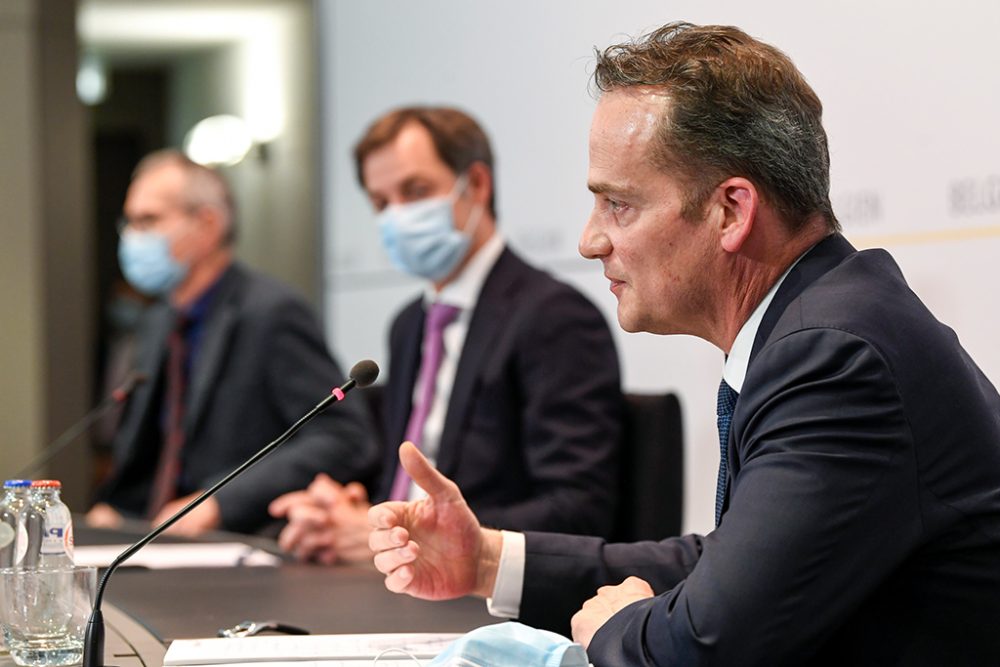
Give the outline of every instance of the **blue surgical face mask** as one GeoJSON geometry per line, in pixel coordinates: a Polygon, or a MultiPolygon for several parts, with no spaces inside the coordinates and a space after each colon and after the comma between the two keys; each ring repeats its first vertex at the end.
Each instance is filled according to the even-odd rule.
{"type": "Polygon", "coordinates": [[[431,662],[427,667],[588,667],[589,663],[583,647],[558,634],[533,628],[516,622],[505,622],[476,629],[457,639],[431,662]]]}
{"type": "Polygon", "coordinates": [[[170,243],[168,237],[161,233],[153,231],[127,231],[121,235],[118,250],[119,261],[124,277],[135,289],[149,296],[162,296],[167,294],[187,276],[188,267],[174,259],[170,251],[170,243]]]}
{"type": "Polygon", "coordinates": [[[482,207],[477,207],[471,212],[464,231],[458,231],[454,225],[453,203],[462,194],[468,179],[463,175],[456,184],[455,191],[447,197],[427,199],[407,204],[393,205],[386,208],[377,216],[383,246],[390,259],[397,268],[407,273],[434,281],[440,281],[454,271],[467,254],[473,234],[483,211],[482,207]]]}

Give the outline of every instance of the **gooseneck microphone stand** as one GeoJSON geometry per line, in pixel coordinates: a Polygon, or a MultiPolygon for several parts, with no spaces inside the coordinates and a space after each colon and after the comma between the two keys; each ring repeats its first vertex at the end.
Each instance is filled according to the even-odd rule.
{"type": "Polygon", "coordinates": [[[92,612],[87,625],[84,644],[83,667],[104,667],[104,650],[105,630],[101,607],[104,591],[110,577],[120,565],[219,490],[287,441],[303,426],[333,403],[343,400],[347,392],[356,387],[364,387],[375,381],[379,371],[378,366],[371,359],[359,362],[351,369],[349,380],[337,388],[277,438],[210,488],[202,493],[115,558],[104,573],[97,588],[92,612]]]}

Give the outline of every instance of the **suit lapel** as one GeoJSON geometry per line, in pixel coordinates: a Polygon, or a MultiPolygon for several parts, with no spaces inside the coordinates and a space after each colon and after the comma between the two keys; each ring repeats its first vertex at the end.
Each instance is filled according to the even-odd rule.
{"type": "Polygon", "coordinates": [[[194,365],[191,369],[184,418],[184,430],[188,437],[192,434],[205,407],[207,399],[219,373],[229,347],[229,343],[237,320],[240,306],[239,300],[246,277],[237,267],[233,266],[224,276],[214,297],[216,303],[209,306],[208,318],[194,365]]]}
{"type": "MultiPolygon", "coordinates": [[[[841,263],[847,256],[856,251],[850,243],[840,234],[832,234],[816,244],[789,272],[766,311],[756,334],[748,365],[752,365],[754,359],[766,343],[778,322],[788,307],[809,285],[841,263]]],[[[732,491],[732,480],[738,473],[741,468],[741,462],[735,439],[735,430],[729,432],[727,459],[729,473],[729,481],[726,486],[723,508],[723,514],[728,507],[730,495],[732,491]]],[[[740,412],[740,403],[737,401],[736,412],[740,412]]]]}
{"type": "Polygon", "coordinates": [[[133,457],[137,448],[148,443],[141,442],[138,433],[146,422],[148,411],[154,408],[151,403],[160,385],[166,352],[166,340],[174,325],[175,312],[166,303],[159,303],[150,309],[147,322],[149,334],[140,335],[139,340],[148,341],[145,347],[140,350],[136,370],[146,375],[147,380],[136,388],[129,402],[126,422],[122,424],[121,431],[116,437],[116,441],[126,443],[129,449],[123,452],[120,467],[124,467],[133,457]]]}
{"type": "Polygon", "coordinates": [[[420,299],[409,306],[400,323],[399,339],[391,351],[392,369],[393,376],[389,385],[390,394],[388,398],[387,415],[389,421],[386,425],[390,443],[397,446],[404,439],[408,420],[412,407],[412,398],[421,359],[421,349],[426,312],[420,299]]]}
{"type": "Polygon", "coordinates": [[[493,342],[500,334],[506,322],[510,321],[511,303],[511,293],[517,282],[523,263],[506,248],[485,281],[474,310],[462,349],[451,393],[437,459],[437,467],[445,475],[452,474],[457,467],[461,452],[461,443],[465,431],[472,398],[488,354],[493,348],[493,342]]]}
{"type": "Polygon", "coordinates": [[[384,500],[388,498],[398,465],[397,449],[405,436],[406,427],[412,407],[413,388],[416,381],[421,355],[422,337],[425,315],[422,297],[405,307],[393,328],[390,343],[390,376],[386,384],[384,419],[386,439],[381,476],[376,500],[384,500]]]}

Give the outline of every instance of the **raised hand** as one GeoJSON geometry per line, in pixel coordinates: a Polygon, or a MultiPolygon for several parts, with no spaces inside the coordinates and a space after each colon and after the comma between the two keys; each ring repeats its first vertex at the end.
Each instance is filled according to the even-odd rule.
{"type": "Polygon", "coordinates": [[[368,543],[375,554],[374,560],[376,568],[386,575],[385,585],[391,591],[429,600],[447,599],[473,594],[488,596],[492,592],[502,542],[500,532],[483,529],[462,496],[456,484],[435,470],[412,443],[404,442],[399,451],[400,462],[415,483],[427,493],[427,497],[412,502],[390,501],[369,509],[369,521],[372,528],[368,543]]]}

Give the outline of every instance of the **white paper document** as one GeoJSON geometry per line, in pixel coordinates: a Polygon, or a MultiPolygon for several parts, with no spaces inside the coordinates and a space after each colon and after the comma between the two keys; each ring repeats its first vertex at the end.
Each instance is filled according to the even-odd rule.
{"type": "Polygon", "coordinates": [[[240,638],[217,638],[173,641],[164,656],[164,667],[184,667],[206,665],[247,665],[251,667],[275,667],[289,665],[296,667],[353,667],[357,665],[371,665],[374,658],[389,649],[400,649],[407,652],[393,651],[384,655],[379,661],[379,665],[414,665],[411,657],[424,660],[433,658],[462,634],[454,633],[388,633],[294,636],[264,636],[240,638]]]}
{"type": "MultiPolygon", "coordinates": [[[[240,543],[197,543],[195,544],[149,544],[123,563],[123,567],[134,566],[158,569],[200,567],[267,566],[276,567],[282,562],[279,557],[256,548],[240,543]]],[[[101,545],[76,547],[74,554],[74,564],[84,566],[106,567],[131,545],[101,545]]]]}

